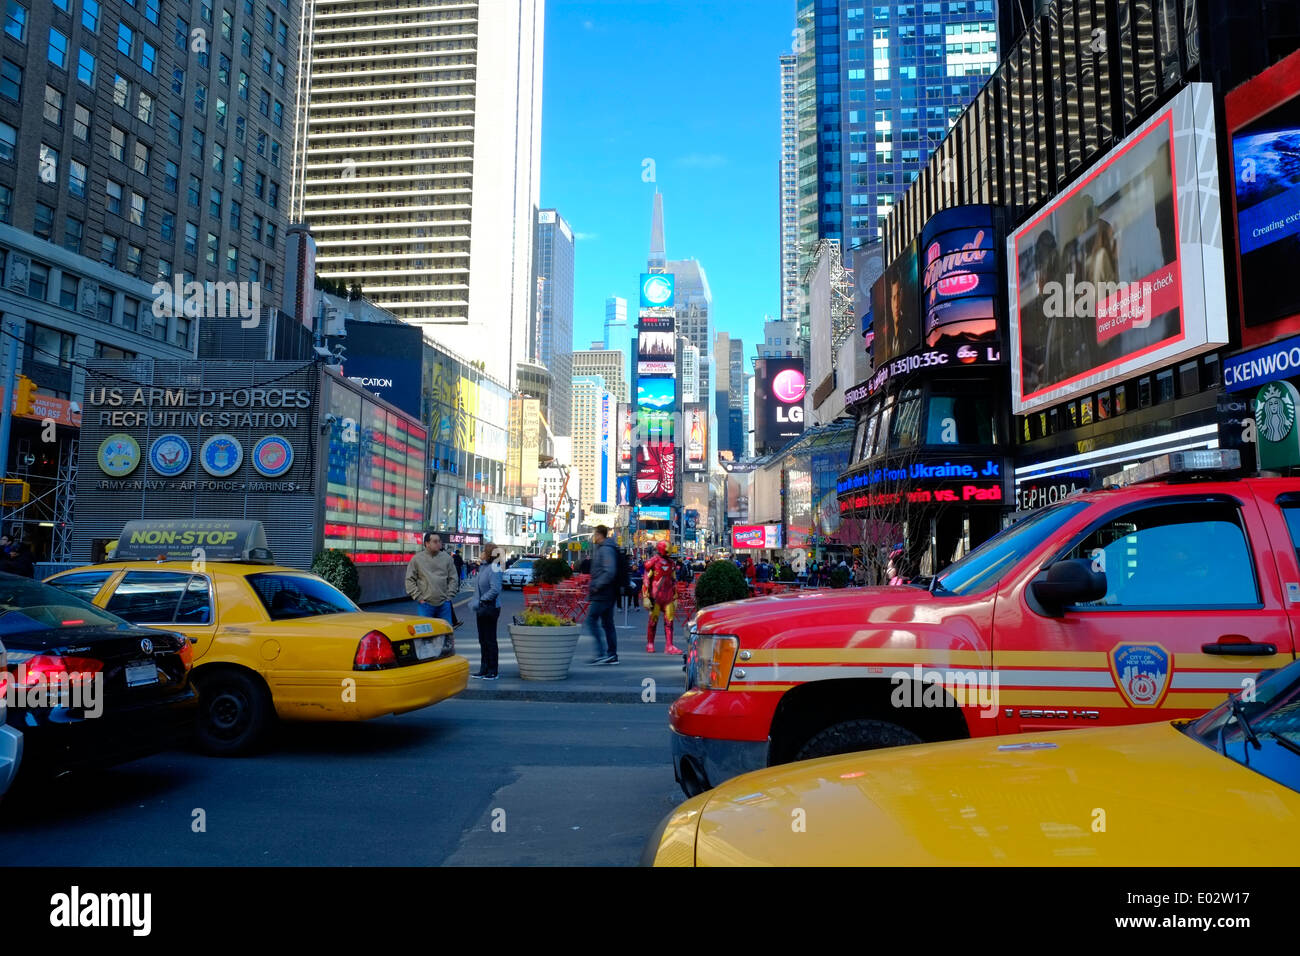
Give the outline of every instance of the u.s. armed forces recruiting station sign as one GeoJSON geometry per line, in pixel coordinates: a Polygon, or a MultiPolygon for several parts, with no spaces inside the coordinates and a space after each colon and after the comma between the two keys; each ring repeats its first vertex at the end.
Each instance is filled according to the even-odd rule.
{"type": "Polygon", "coordinates": [[[83,422],[112,432],[98,443],[95,459],[102,476],[95,487],[103,491],[246,492],[294,493],[302,490],[301,482],[287,479],[295,459],[293,433],[308,429],[312,416],[312,389],[285,384],[256,387],[200,388],[121,384],[88,386],[83,409],[83,422]]]}
{"type": "Polygon", "coordinates": [[[239,561],[258,560],[270,562],[271,556],[261,521],[242,520],[152,520],[130,521],[125,524],[113,555],[114,560],[155,560],[161,557],[171,560],[189,560],[201,552],[206,561],[239,561]]]}

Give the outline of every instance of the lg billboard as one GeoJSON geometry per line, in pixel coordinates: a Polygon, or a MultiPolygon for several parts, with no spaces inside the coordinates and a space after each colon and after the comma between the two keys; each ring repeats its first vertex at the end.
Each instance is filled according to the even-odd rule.
{"type": "Polygon", "coordinates": [[[1013,410],[1017,415],[1059,402],[1113,380],[1127,378],[1227,343],[1226,296],[1211,85],[1192,84],[1103,158],[1076,184],[1008,237],[1013,410]]]}
{"type": "Polygon", "coordinates": [[[806,387],[803,359],[768,358],[755,360],[756,374],[755,380],[756,428],[755,442],[758,449],[774,450],[787,444],[789,440],[802,434],[804,429],[803,399],[806,387]]]}

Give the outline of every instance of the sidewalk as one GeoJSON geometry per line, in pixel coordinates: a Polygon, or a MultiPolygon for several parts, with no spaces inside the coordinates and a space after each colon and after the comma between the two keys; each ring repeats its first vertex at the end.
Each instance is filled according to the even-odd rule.
{"type": "MultiPolygon", "coordinates": [[[[559,681],[533,681],[521,679],[507,629],[512,616],[522,611],[522,595],[517,591],[508,591],[503,595],[502,610],[498,623],[499,679],[495,681],[471,680],[459,699],[534,700],[595,703],[671,702],[686,689],[681,655],[665,655],[663,623],[658,624],[655,655],[645,653],[646,610],[629,611],[624,626],[624,612],[616,609],[615,614],[620,665],[590,665],[586,663],[597,655],[595,641],[585,626],[574,655],[568,679],[559,681]]],[[[469,660],[471,674],[479,670],[480,656],[475,620],[468,608],[471,592],[465,588],[455,600],[457,616],[462,622],[455,632],[456,653],[469,660]]],[[[416,605],[408,600],[366,605],[367,609],[416,616],[416,605]]],[[[684,651],[687,639],[684,620],[676,623],[674,639],[684,651]]]]}

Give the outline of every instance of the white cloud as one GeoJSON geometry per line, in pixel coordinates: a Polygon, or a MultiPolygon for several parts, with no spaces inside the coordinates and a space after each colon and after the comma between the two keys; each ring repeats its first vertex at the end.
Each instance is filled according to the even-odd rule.
{"type": "Polygon", "coordinates": [[[575,231],[574,234],[574,239],[579,241],[582,240],[590,240],[598,238],[598,234],[575,231]]]}

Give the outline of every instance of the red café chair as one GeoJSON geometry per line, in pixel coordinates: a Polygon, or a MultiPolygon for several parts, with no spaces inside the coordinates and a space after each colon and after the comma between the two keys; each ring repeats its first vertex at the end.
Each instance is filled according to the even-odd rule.
{"type": "Polygon", "coordinates": [[[538,586],[530,586],[526,585],[522,588],[523,592],[525,609],[541,609],[542,603],[541,588],[538,586]]]}

